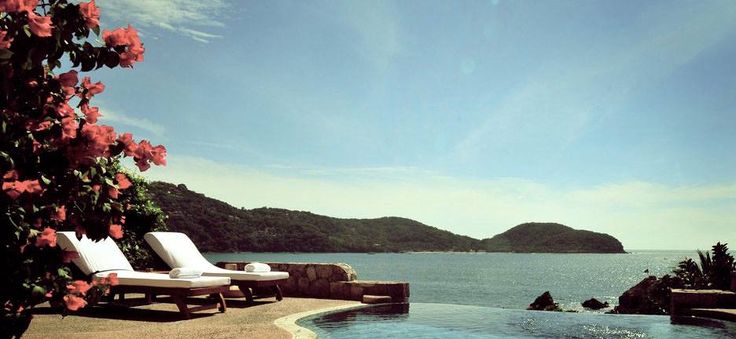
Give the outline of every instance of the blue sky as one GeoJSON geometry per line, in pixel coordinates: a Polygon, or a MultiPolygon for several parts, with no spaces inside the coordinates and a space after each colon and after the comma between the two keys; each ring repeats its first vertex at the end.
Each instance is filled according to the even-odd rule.
{"type": "Polygon", "coordinates": [[[457,233],[486,238],[522,222],[551,221],[615,235],[628,248],[688,249],[705,248],[720,240],[736,244],[736,76],[736,4],[732,1],[341,1],[166,1],[100,0],[103,27],[132,24],[141,31],[147,59],[132,70],[97,71],[92,77],[108,86],[98,101],[105,122],[169,148],[169,166],[145,172],[148,178],[186,184],[192,189],[246,208],[266,206],[305,210],[338,217],[404,216],[457,233]]]}

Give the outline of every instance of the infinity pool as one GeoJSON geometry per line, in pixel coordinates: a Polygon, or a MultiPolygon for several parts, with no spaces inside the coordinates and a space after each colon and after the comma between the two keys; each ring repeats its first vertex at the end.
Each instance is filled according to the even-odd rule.
{"type": "Polygon", "coordinates": [[[699,320],[697,325],[689,324],[672,324],[667,316],[612,315],[589,313],[569,313],[516,310],[472,306],[422,303],[394,304],[368,307],[312,316],[299,320],[298,324],[313,331],[321,338],[541,338],[694,338],[736,338],[736,328],[733,323],[715,321],[699,320]]]}

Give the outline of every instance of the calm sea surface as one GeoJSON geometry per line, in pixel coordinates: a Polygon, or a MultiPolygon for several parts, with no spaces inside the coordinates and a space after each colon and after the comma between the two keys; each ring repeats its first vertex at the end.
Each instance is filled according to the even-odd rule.
{"type": "Polygon", "coordinates": [[[695,251],[634,251],[628,254],[528,254],[506,253],[379,253],[375,254],[355,253],[209,253],[205,255],[211,262],[226,261],[296,262],[347,263],[357,271],[359,280],[397,280],[410,282],[411,302],[486,306],[515,309],[524,309],[538,296],[548,290],[562,308],[582,311],[581,302],[592,297],[615,304],[622,293],[648,275],[643,271],[649,269],[649,274],[660,276],[669,272],[683,258],[696,256],[695,251]]]}

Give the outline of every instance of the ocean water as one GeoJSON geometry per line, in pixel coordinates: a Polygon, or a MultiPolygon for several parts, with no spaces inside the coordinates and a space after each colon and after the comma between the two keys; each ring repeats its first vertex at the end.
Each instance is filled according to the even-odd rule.
{"type": "Polygon", "coordinates": [[[358,253],[209,253],[205,255],[211,262],[245,260],[245,261],[347,263],[356,270],[360,280],[388,280],[409,281],[411,294],[409,302],[482,306],[495,308],[524,309],[538,296],[548,290],[563,309],[590,312],[583,309],[580,303],[592,297],[616,305],[618,296],[649,274],[660,276],[670,272],[675,265],[686,257],[696,257],[695,251],[633,251],[627,254],[531,254],[509,253],[378,253],[374,254],[358,253]]]}

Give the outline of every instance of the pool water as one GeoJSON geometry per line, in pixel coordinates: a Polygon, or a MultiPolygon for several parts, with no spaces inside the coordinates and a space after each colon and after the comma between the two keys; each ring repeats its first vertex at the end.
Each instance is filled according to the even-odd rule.
{"type": "Polygon", "coordinates": [[[628,315],[615,315],[588,313],[547,312],[505,309],[475,306],[425,303],[413,303],[409,304],[393,304],[361,308],[316,315],[299,320],[298,324],[313,331],[321,338],[562,338],[736,338],[736,328],[733,323],[707,320],[698,320],[697,325],[689,324],[672,324],[668,316],[628,315]]]}

